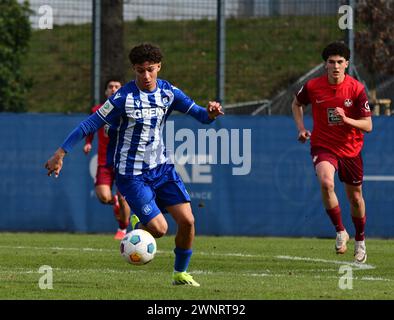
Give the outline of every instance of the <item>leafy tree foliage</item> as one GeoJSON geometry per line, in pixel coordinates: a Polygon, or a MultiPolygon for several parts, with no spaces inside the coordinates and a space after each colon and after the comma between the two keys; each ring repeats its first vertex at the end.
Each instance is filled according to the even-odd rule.
{"type": "Polygon", "coordinates": [[[355,44],[356,50],[363,64],[372,75],[379,73],[394,74],[394,0],[360,0],[357,5],[357,19],[364,28],[356,33],[356,39],[355,44]]]}
{"type": "Polygon", "coordinates": [[[29,15],[30,11],[28,2],[20,4],[15,0],[1,0],[0,3],[0,111],[22,112],[26,110],[25,95],[30,86],[28,81],[22,73],[21,68],[22,59],[26,56],[29,41],[31,34],[31,28],[29,20],[29,15]]]}

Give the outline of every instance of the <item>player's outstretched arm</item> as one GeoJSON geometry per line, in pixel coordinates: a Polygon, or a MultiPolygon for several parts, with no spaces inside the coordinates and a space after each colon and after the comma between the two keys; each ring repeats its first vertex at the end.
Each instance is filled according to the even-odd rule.
{"type": "Polygon", "coordinates": [[[83,147],[83,151],[85,154],[86,155],[91,151],[92,147],[92,143],[94,138],[94,134],[90,133],[92,134],[88,134],[85,139],[85,143],[83,147]]]}
{"type": "Polygon", "coordinates": [[[221,115],[224,115],[224,113],[222,109],[222,107],[219,102],[213,101],[209,101],[207,110],[209,118],[213,120],[217,117],[221,115]]]}
{"type": "Polygon", "coordinates": [[[104,125],[105,122],[96,114],[94,114],[82,122],[71,132],[63,143],[60,148],[58,148],[53,156],[46,162],[45,167],[48,171],[48,176],[51,176],[53,172],[57,178],[62,168],[63,163],[63,159],[66,153],[70,151],[76,144],[89,134],[91,134],[95,132],[104,125]]]}
{"type": "Polygon", "coordinates": [[[174,110],[190,115],[198,121],[204,124],[209,124],[215,120],[217,116],[224,114],[222,107],[219,102],[213,101],[209,101],[207,108],[198,105],[189,97],[182,92],[179,88],[173,87],[175,97],[173,106],[174,110]]]}
{"type": "Polygon", "coordinates": [[[62,148],[58,148],[54,154],[45,164],[45,168],[48,170],[47,175],[50,176],[54,173],[55,177],[57,178],[62,168],[63,164],[63,159],[66,153],[62,148]]]}
{"type": "Polygon", "coordinates": [[[83,147],[83,151],[86,155],[90,152],[92,148],[92,144],[90,143],[85,143],[85,145],[83,147]]]}
{"type": "Polygon", "coordinates": [[[294,120],[296,124],[296,126],[298,130],[298,139],[301,143],[305,143],[310,137],[311,136],[311,132],[304,127],[303,112],[303,104],[302,104],[298,101],[296,97],[294,97],[294,99],[292,103],[292,111],[294,120]]]}
{"type": "Polygon", "coordinates": [[[335,110],[335,114],[341,118],[344,123],[349,125],[357,129],[359,129],[367,133],[371,132],[373,126],[371,117],[363,117],[359,119],[353,119],[346,116],[345,111],[341,108],[337,107],[335,110]]]}

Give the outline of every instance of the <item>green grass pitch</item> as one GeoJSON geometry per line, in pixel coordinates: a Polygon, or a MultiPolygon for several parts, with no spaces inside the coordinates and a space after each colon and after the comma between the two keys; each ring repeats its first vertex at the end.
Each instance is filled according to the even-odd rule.
{"type": "Polygon", "coordinates": [[[196,236],[194,251],[189,271],[202,286],[194,287],[172,286],[171,279],[174,259],[173,258],[174,237],[169,235],[157,240],[158,251],[154,260],[149,264],[142,266],[135,266],[125,263],[119,252],[119,243],[109,234],[18,233],[0,233],[0,299],[5,300],[33,299],[66,300],[82,299],[151,300],[204,300],[266,300],[277,299],[281,300],[330,299],[394,299],[394,256],[392,252],[394,240],[367,239],[368,262],[362,266],[353,263],[354,240],[349,243],[348,252],[344,255],[336,255],[334,249],[334,239],[299,238],[231,237],[196,236]],[[39,268],[45,265],[52,267],[53,289],[39,289],[40,278],[49,274],[39,272],[39,268]]]}

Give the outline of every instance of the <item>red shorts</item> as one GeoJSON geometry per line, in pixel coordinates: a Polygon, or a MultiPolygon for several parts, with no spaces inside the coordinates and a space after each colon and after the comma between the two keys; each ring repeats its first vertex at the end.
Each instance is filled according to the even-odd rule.
{"type": "Polygon", "coordinates": [[[363,162],[362,157],[360,152],[358,156],[350,158],[340,158],[330,150],[320,147],[311,147],[311,154],[314,166],[323,161],[327,161],[333,165],[338,172],[339,179],[343,182],[350,185],[357,186],[362,184],[363,178],[363,162]]]}
{"type": "Polygon", "coordinates": [[[114,181],[114,172],[112,167],[105,166],[101,165],[98,165],[97,170],[95,182],[95,186],[102,185],[107,185],[111,187],[111,189],[114,181]]]}

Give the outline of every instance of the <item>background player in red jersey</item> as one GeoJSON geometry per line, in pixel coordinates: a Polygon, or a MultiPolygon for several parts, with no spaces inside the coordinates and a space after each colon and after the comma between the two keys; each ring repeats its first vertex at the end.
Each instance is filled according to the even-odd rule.
{"type": "MultiPolygon", "coordinates": [[[[112,192],[112,188],[114,180],[114,173],[112,167],[107,166],[107,162],[106,158],[107,154],[107,147],[109,142],[109,138],[107,133],[108,129],[108,125],[104,126],[97,131],[98,137],[98,160],[97,171],[95,181],[95,188],[96,194],[101,203],[113,205],[113,209],[115,217],[119,225],[119,227],[115,235],[114,239],[120,240],[125,236],[130,217],[130,209],[126,201],[119,193],[113,194],[112,192]]],[[[117,80],[111,79],[106,82],[105,89],[105,96],[107,98],[114,94],[121,86],[121,82],[117,80]]],[[[83,149],[84,153],[87,154],[91,151],[94,135],[91,134],[86,137],[83,149]]],[[[94,113],[103,105],[97,105],[92,108],[91,112],[94,113]]]]}
{"type": "Polygon", "coordinates": [[[320,77],[309,80],[297,93],[292,104],[292,111],[298,131],[298,140],[303,143],[310,138],[311,154],[316,173],[320,184],[323,203],[337,233],[335,249],[338,254],[346,253],[349,236],[342,223],[341,211],[334,187],[334,180],[335,172],[338,171],[339,178],[345,185],[346,194],[350,203],[352,219],[355,227],[355,247],[354,254],[356,262],[364,263],[367,258],[364,233],[366,220],[364,199],[362,194],[363,164],[361,153],[363,145],[363,134],[372,130],[371,114],[368,103],[368,99],[362,84],[344,72],[349,64],[350,50],[343,42],[335,42],[330,44],[323,50],[322,55],[327,73],[320,77]],[[304,127],[303,114],[303,107],[310,103],[312,104],[313,126],[312,133],[304,127]]]}

